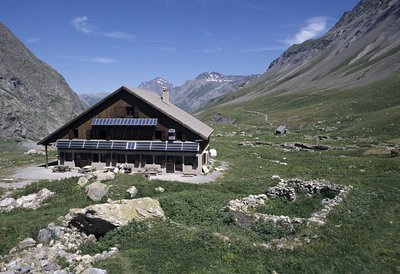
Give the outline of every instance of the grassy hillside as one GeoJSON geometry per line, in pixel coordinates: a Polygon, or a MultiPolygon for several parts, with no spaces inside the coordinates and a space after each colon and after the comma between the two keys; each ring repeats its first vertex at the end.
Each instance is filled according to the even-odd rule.
{"type": "Polygon", "coordinates": [[[312,131],[317,128],[330,127],[338,127],[337,131],[332,133],[332,135],[358,136],[367,137],[371,136],[383,141],[392,136],[400,135],[400,74],[389,79],[377,82],[369,86],[342,90],[330,90],[319,92],[313,92],[269,94],[255,100],[228,106],[214,106],[202,112],[199,116],[204,120],[208,120],[214,112],[220,112],[229,117],[235,118],[238,122],[256,126],[264,124],[264,116],[250,113],[246,110],[256,111],[267,114],[269,121],[276,125],[286,124],[293,130],[312,131]]]}
{"type": "MultiPolygon", "coordinates": [[[[176,182],[149,181],[133,176],[118,175],[115,181],[109,181],[111,199],[128,198],[125,189],[134,184],[139,190],[138,197],[153,197],[158,199],[167,216],[167,220],[148,224],[133,223],[119,230],[111,232],[98,242],[83,247],[83,253],[95,253],[116,245],[120,248],[119,256],[96,265],[113,273],[270,273],[274,271],[281,273],[395,273],[400,271],[400,190],[397,183],[400,173],[400,158],[390,158],[390,147],[400,146],[400,76],[364,88],[316,93],[270,95],[245,104],[207,110],[201,114],[205,122],[215,111],[236,119],[237,123],[230,125],[212,125],[215,129],[210,145],[218,151],[217,164],[221,161],[227,161],[230,167],[216,182],[206,185],[193,185],[176,182]],[[324,179],[338,184],[355,186],[347,199],[329,213],[326,225],[318,228],[299,225],[293,229],[261,223],[245,226],[236,225],[232,219],[221,214],[221,210],[230,200],[264,192],[267,187],[275,185],[277,181],[272,179],[272,175],[278,175],[283,178],[324,179]],[[271,250],[256,246],[282,237],[297,238],[309,238],[310,242],[291,250],[271,250]],[[319,151],[291,150],[286,143],[295,143],[329,146],[329,150],[319,151]],[[289,125],[290,134],[283,136],[274,136],[274,129],[279,124],[289,125]],[[159,186],[166,188],[165,193],[158,193],[153,189],[159,186]],[[327,128],[333,131],[321,131],[327,128]]],[[[45,186],[58,194],[49,201],[49,205],[35,211],[21,210],[0,214],[0,238],[2,243],[0,253],[5,254],[20,240],[37,235],[38,230],[61,215],[66,214],[71,207],[82,207],[91,203],[85,199],[84,190],[76,185],[76,178],[59,182],[44,182],[32,186],[15,196],[33,192],[45,186]]],[[[295,216],[307,216],[321,207],[317,200],[305,198],[293,204],[278,200],[256,211],[295,216]]]]}

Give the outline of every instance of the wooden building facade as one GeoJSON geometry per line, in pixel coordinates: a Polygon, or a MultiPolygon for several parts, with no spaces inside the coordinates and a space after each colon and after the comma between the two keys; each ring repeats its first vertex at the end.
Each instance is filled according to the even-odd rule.
{"type": "Polygon", "coordinates": [[[143,168],[156,168],[164,172],[186,172],[201,173],[204,167],[209,166],[209,140],[213,129],[169,102],[168,90],[164,90],[161,97],[152,92],[123,86],[119,89],[38,143],[45,146],[53,145],[57,147],[59,165],[66,165],[72,167],[82,167],[88,165],[100,168],[125,164],[131,167],[134,171],[143,168]]]}

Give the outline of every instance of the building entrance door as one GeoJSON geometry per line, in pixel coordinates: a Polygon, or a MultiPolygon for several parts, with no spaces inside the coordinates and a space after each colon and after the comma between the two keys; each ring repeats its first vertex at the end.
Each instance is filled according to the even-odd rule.
{"type": "Polygon", "coordinates": [[[75,157],[74,156],[75,167],[82,167],[81,164],[81,155],[78,153],[74,153],[75,157]]]}
{"type": "Polygon", "coordinates": [[[175,156],[175,170],[178,171],[183,171],[183,161],[182,161],[183,159],[182,158],[184,157],[180,156],[175,156]]]}
{"type": "Polygon", "coordinates": [[[166,168],[166,172],[169,173],[174,173],[175,171],[175,161],[174,156],[169,156],[171,155],[167,156],[166,168]]]}

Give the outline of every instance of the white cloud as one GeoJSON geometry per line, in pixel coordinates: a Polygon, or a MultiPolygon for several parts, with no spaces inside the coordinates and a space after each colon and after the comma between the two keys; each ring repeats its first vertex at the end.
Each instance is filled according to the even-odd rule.
{"type": "Polygon", "coordinates": [[[115,59],[107,57],[95,57],[93,58],[84,58],[81,60],[89,62],[104,64],[108,64],[115,63],[117,62],[115,59]]]}
{"type": "Polygon", "coordinates": [[[85,33],[83,34],[89,35],[93,32],[92,31],[89,27],[87,23],[88,19],[88,17],[86,16],[80,16],[82,17],[77,17],[73,19],[72,19],[71,23],[75,29],[79,31],[85,33]]]}
{"type": "Polygon", "coordinates": [[[303,42],[307,40],[315,38],[320,35],[325,31],[326,31],[328,18],[324,17],[313,17],[309,19],[306,21],[307,25],[300,28],[296,34],[289,38],[283,41],[282,42],[289,45],[302,43],[303,42]]]}
{"type": "Polygon", "coordinates": [[[134,36],[121,31],[117,31],[101,32],[95,31],[89,26],[88,21],[89,20],[88,16],[80,16],[82,17],[77,17],[72,19],[71,22],[72,26],[77,30],[89,36],[92,35],[100,36],[108,38],[125,39],[130,39],[134,37],[134,36]]]}

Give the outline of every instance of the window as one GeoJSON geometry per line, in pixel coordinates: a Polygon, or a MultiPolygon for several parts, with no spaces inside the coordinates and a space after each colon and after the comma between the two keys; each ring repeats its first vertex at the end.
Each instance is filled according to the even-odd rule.
{"type": "Polygon", "coordinates": [[[93,162],[94,162],[98,163],[99,161],[99,154],[97,153],[93,153],[93,162]]]}
{"type": "Polygon", "coordinates": [[[133,116],[134,115],[134,111],[132,107],[126,107],[126,115],[129,116],[133,116]]]}
{"type": "Polygon", "coordinates": [[[153,164],[153,155],[146,155],[146,164],[153,164]]]}
{"type": "Polygon", "coordinates": [[[79,133],[78,129],[74,129],[73,132],[74,139],[75,138],[79,138],[79,133]]]}
{"type": "Polygon", "coordinates": [[[135,156],[136,155],[128,154],[127,157],[127,163],[134,163],[135,159],[134,155],[135,156]]]}

